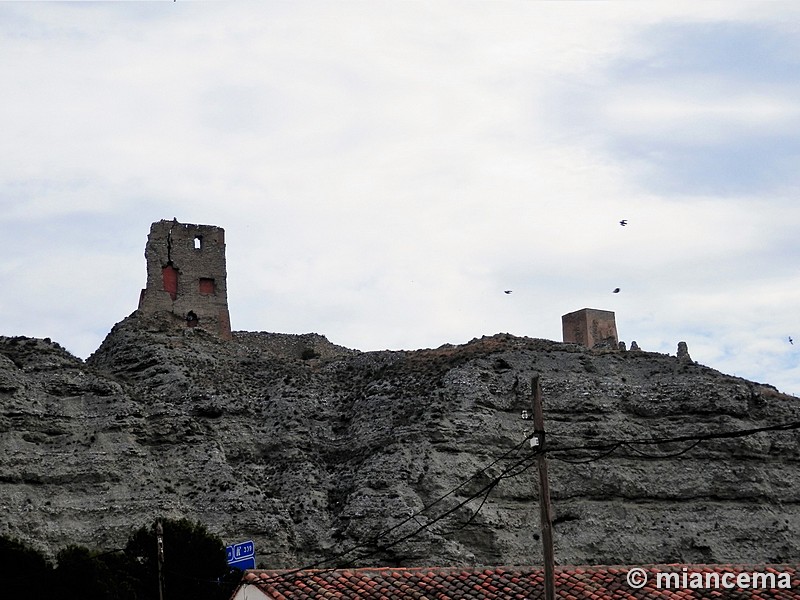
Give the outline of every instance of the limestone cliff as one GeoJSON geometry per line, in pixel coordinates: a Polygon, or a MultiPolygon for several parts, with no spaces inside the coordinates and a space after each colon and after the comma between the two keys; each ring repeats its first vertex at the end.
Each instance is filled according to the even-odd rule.
{"type": "MultiPolygon", "coordinates": [[[[440,522],[433,519],[490,483],[510,462],[532,451],[525,444],[439,503],[373,545],[374,535],[412,515],[520,444],[530,426],[519,414],[528,406],[532,376],[541,376],[548,443],[553,447],[583,446],[611,439],[648,439],[754,428],[800,420],[800,401],[765,385],[727,376],[687,359],[639,351],[595,351],[574,345],[502,334],[433,350],[360,352],[332,345],[323,336],[236,332],[225,342],[197,327],[178,331],[138,312],[114,327],[99,350],[84,363],[48,340],[0,337],[0,533],[13,535],[50,554],[71,542],[104,549],[121,547],[131,531],[160,515],[198,519],[229,543],[254,538],[260,567],[300,567],[364,542],[362,565],[531,564],[541,559],[535,467],[502,479],[481,506],[481,495],[440,522]],[[425,524],[424,532],[389,548],[381,547],[425,524]]],[[[800,560],[800,434],[795,430],[706,441],[686,451],[686,442],[643,448],[648,457],[627,447],[600,459],[575,465],[556,458],[597,458],[597,452],[553,453],[549,461],[556,559],[559,564],[707,562],[788,562],[800,560]]]]}

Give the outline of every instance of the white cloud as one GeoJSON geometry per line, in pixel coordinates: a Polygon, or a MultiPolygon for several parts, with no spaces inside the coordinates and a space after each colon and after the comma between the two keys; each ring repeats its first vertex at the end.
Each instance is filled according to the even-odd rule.
{"type": "Polygon", "coordinates": [[[743,136],[758,135],[785,135],[800,128],[800,89],[741,90],[741,85],[732,86],[730,82],[716,82],[703,78],[685,78],[679,81],[657,82],[646,85],[633,85],[616,88],[601,106],[602,118],[608,126],[621,135],[656,137],[662,142],[676,142],[703,145],[729,143],[743,136]]]}

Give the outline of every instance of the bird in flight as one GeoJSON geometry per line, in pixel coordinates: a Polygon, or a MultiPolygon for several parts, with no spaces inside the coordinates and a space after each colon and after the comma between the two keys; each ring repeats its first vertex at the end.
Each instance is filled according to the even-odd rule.
{"type": "Polygon", "coordinates": [[[791,336],[788,339],[789,343],[793,345],[793,340],[791,336]]]}
{"type": "Polygon", "coordinates": [[[612,293],[619,293],[621,291],[620,288],[615,288],[612,293]]]}
{"type": "Polygon", "coordinates": [[[511,294],[512,292],[512,290],[504,290],[504,293],[507,294],[511,294]]]}
{"type": "Polygon", "coordinates": [[[625,226],[627,225],[627,221],[628,220],[624,219],[619,222],[621,226],[625,226]]]}

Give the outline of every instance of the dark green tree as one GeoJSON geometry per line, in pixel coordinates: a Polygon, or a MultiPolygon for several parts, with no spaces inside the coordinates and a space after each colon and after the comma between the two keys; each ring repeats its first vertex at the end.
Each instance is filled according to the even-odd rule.
{"type": "Polygon", "coordinates": [[[3,591],[1,596],[11,598],[30,598],[34,600],[44,599],[51,596],[48,591],[52,576],[52,568],[43,555],[20,542],[5,536],[0,536],[0,579],[3,591]]]}
{"type": "Polygon", "coordinates": [[[133,566],[126,554],[118,551],[99,553],[91,553],[87,548],[76,546],[69,546],[58,553],[55,574],[58,584],[59,600],[136,600],[137,583],[132,574],[133,566]]]}
{"type": "MultiPolygon", "coordinates": [[[[231,570],[227,563],[225,548],[221,540],[208,532],[202,524],[183,519],[179,520],[162,519],[164,558],[164,600],[228,600],[241,576],[240,572],[231,570]]],[[[125,551],[138,586],[136,591],[138,600],[158,600],[159,595],[156,523],[140,529],[129,538],[125,551]]]]}

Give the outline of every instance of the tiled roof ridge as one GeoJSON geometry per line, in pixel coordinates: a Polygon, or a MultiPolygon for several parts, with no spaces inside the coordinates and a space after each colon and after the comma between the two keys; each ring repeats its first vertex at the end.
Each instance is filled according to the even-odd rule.
{"type": "MultiPolygon", "coordinates": [[[[290,570],[247,570],[239,587],[253,586],[261,590],[268,600],[315,600],[324,598],[350,600],[438,600],[453,598],[461,600],[516,600],[541,596],[544,586],[544,567],[540,565],[485,565],[479,566],[390,567],[290,570]]],[[[761,563],[745,564],[723,563],[702,564],[684,563],[654,563],[643,565],[560,565],[555,568],[555,584],[567,600],[694,600],[708,597],[687,583],[687,576],[697,574],[711,575],[771,573],[782,578],[778,588],[770,591],[770,600],[800,600],[800,563],[761,563]],[[684,589],[670,580],[665,589],[657,589],[662,573],[677,573],[672,577],[682,577],[684,589]],[[638,570],[646,572],[642,586],[633,586],[629,575],[638,570]],[[790,579],[789,589],[785,589],[787,575],[790,579]]],[[[747,589],[745,584],[739,596],[742,600],[765,600],[759,588],[747,589]]]]}
{"type": "MultiPolygon", "coordinates": [[[[357,574],[377,576],[391,575],[440,574],[508,574],[541,573],[545,568],[541,565],[485,565],[483,566],[383,567],[352,567],[336,569],[305,569],[300,571],[293,569],[255,569],[246,571],[243,578],[244,583],[256,584],[290,580],[294,577],[303,578],[318,575],[333,575],[334,573],[342,575],[357,574]]],[[[633,568],[642,568],[650,572],[688,571],[741,572],[759,572],[768,570],[800,572],[800,563],[649,563],[643,564],[591,565],[555,565],[555,572],[559,574],[601,573],[625,573],[633,568]]]]}

